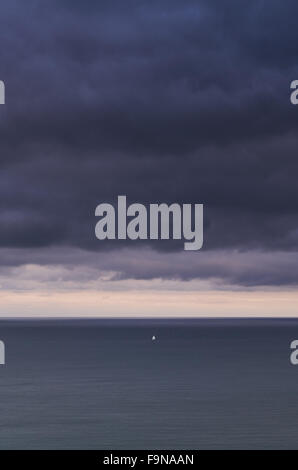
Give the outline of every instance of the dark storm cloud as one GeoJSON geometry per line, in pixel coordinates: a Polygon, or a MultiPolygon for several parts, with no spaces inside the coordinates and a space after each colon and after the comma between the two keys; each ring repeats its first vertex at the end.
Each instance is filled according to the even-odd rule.
{"type": "MultiPolygon", "coordinates": [[[[30,281],[30,285],[41,282],[50,281],[59,289],[72,288],[74,282],[84,288],[90,288],[90,283],[99,283],[101,288],[109,290],[114,287],[109,282],[120,281],[117,288],[121,288],[121,283],[126,280],[137,281],[159,280],[159,285],[155,281],[154,288],[163,290],[164,286],[161,280],[180,281],[187,281],[184,285],[176,284],[177,289],[193,289],[195,284],[188,288],[187,283],[191,281],[206,281],[202,284],[196,283],[195,288],[232,289],[239,289],[239,286],[248,288],[293,287],[297,286],[298,266],[298,257],[296,253],[250,251],[248,257],[246,252],[241,252],[233,250],[202,251],[199,256],[193,256],[189,253],[182,252],[168,253],[162,253],[147,249],[126,249],[109,252],[105,251],[96,256],[90,251],[61,247],[59,248],[37,248],[31,253],[26,249],[1,249],[0,283],[2,288],[9,285],[15,289],[23,289],[25,284],[21,281],[30,281]]],[[[131,286],[139,287],[135,282],[131,286]]],[[[153,285],[149,283],[149,289],[153,285]]]]}
{"type": "MultiPolygon", "coordinates": [[[[60,245],[95,250],[118,248],[123,245],[99,243],[94,236],[94,209],[99,202],[115,201],[118,194],[126,194],[131,202],[203,202],[205,206],[205,249],[231,249],[271,251],[296,251],[298,242],[297,201],[297,139],[298,111],[289,101],[289,83],[298,77],[297,54],[298,31],[295,24],[298,11],[297,2],[182,1],[60,1],[54,2],[13,0],[0,3],[1,42],[0,78],[6,81],[7,104],[0,109],[0,162],[1,166],[0,205],[0,247],[32,248],[60,245]]],[[[157,243],[150,245],[157,250],[181,250],[181,244],[157,243]]],[[[136,253],[145,244],[134,243],[136,253]]],[[[245,283],[244,274],[239,274],[239,282],[245,283]]],[[[247,283],[254,275],[249,272],[247,283]]]]}

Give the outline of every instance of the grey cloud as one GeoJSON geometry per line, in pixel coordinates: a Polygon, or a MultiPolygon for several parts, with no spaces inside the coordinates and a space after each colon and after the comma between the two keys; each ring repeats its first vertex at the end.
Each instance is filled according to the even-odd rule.
{"type": "MultiPolygon", "coordinates": [[[[118,194],[126,194],[131,202],[203,202],[205,206],[206,273],[208,256],[211,272],[219,270],[221,278],[231,283],[252,284],[292,284],[295,270],[286,262],[282,271],[259,273],[257,266],[236,267],[237,275],[214,265],[212,260],[219,250],[257,250],[273,257],[282,252],[297,252],[297,137],[298,111],[289,102],[289,83],[298,76],[295,47],[298,37],[295,21],[298,11],[297,2],[270,2],[270,16],[266,2],[253,1],[248,3],[215,1],[89,2],[72,1],[52,2],[10,0],[0,5],[1,46],[1,78],[6,82],[7,104],[0,109],[0,247],[26,248],[29,260],[43,246],[48,254],[50,247],[87,250],[86,256],[105,256],[111,261],[120,259],[113,251],[126,247],[125,243],[99,243],[94,236],[94,209],[98,203],[115,201],[118,194]]],[[[186,279],[196,275],[192,270],[188,275],[181,259],[181,266],[164,264],[159,270],[161,277],[181,276],[186,279]]],[[[119,269],[120,276],[152,276],[148,264],[119,269]]],[[[168,251],[177,257],[183,245],[179,243],[152,243],[157,256],[168,251]]],[[[148,247],[146,243],[128,243],[136,258],[148,247]]]]}
{"type": "Polygon", "coordinates": [[[298,255],[280,251],[273,253],[265,253],[255,250],[247,252],[240,252],[236,250],[224,250],[199,252],[194,255],[186,252],[166,253],[159,253],[151,249],[127,249],[96,254],[84,250],[59,248],[37,248],[32,255],[25,249],[18,250],[10,249],[0,249],[2,264],[0,271],[2,288],[7,281],[10,287],[15,280],[16,289],[18,281],[31,281],[42,285],[46,288],[49,282],[62,289],[78,284],[83,288],[111,288],[111,283],[127,280],[135,281],[135,285],[137,289],[137,281],[150,281],[156,279],[178,281],[208,281],[209,288],[224,289],[239,288],[297,287],[298,271],[298,255]]]}

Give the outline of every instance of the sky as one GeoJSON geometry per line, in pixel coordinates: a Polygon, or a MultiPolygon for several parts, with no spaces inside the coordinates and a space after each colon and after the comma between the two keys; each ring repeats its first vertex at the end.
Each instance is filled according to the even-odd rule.
{"type": "Polygon", "coordinates": [[[247,2],[232,0],[85,1],[3,0],[0,6],[0,78],[6,85],[6,104],[0,107],[0,316],[298,316],[298,252],[297,185],[298,109],[290,103],[290,82],[298,78],[297,27],[298,5],[296,1],[254,0],[247,2]],[[181,241],[98,241],[94,235],[96,206],[103,202],[115,203],[120,194],[125,194],[130,203],[204,203],[204,247],[198,252],[185,252],[181,241]]]}

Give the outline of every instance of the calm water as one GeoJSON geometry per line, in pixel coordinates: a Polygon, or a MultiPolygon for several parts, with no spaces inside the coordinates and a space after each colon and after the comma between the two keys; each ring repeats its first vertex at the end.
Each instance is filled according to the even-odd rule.
{"type": "Polygon", "coordinates": [[[278,320],[118,321],[90,320],[4,321],[0,322],[0,337],[6,344],[6,366],[0,366],[0,449],[110,449],[165,448],[169,449],[298,448],[298,366],[290,365],[290,341],[298,338],[298,320],[278,320]],[[158,338],[154,343],[151,339],[153,334],[158,338]]]}

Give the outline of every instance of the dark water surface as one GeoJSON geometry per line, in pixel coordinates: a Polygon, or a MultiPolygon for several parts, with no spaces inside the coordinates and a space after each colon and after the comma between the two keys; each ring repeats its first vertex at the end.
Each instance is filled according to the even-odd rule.
{"type": "Polygon", "coordinates": [[[0,320],[0,338],[6,344],[6,366],[0,366],[0,449],[7,449],[213,449],[252,448],[271,449],[298,448],[298,367],[290,364],[290,342],[298,337],[298,320],[260,320],[6,320],[0,320]],[[154,343],[151,338],[154,334],[158,338],[154,343]]]}

